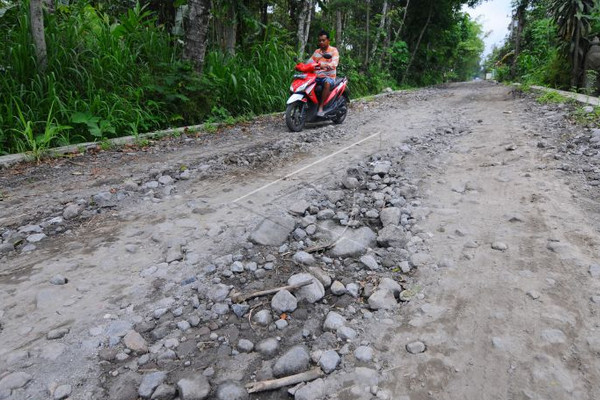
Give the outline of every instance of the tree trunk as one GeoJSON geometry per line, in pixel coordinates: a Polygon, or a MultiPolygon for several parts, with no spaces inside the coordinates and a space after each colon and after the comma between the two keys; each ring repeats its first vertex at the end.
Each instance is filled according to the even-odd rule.
{"type": "Polygon", "coordinates": [[[366,71],[368,67],[369,61],[369,53],[370,45],[369,41],[370,31],[370,6],[371,0],[366,0],[367,8],[366,13],[367,11],[366,18],[366,40],[365,55],[365,59],[363,65],[363,70],[366,71]]]}
{"type": "Polygon", "coordinates": [[[304,58],[305,50],[308,39],[312,14],[313,0],[303,0],[299,13],[298,18],[298,28],[297,32],[298,46],[298,56],[301,60],[304,58]]]}
{"type": "Polygon", "coordinates": [[[405,25],[405,23],[407,16],[410,3],[410,0],[407,0],[401,25],[396,34],[396,40],[401,33],[405,25]]]}
{"type": "Polygon", "coordinates": [[[234,4],[230,4],[228,9],[227,20],[225,24],[225,49],[227,54],[231,56],[235,55],[235,51],[237,31],[237,15],[236,8],[234,4]]]}
{"type": "Polygon", "coordinates": [[[372,46],[370,59],[373,60],[375,56],[380,38],[384,35],[387,17],[388,9],[388,1],[384,0],[381,19],[380,24],[378,28],[377,33],[372,46]]]}
{"type": "Polygon", "coordinates": [[[576,18],[576,25],[575,36],[574,38],[575,42],[573,58],[573,67],[571,83],[571,87],[577,88],[579,83],[579,45],[581,33],[580,28],[580,21],[576,18]]]}
{"type": "Polygon", "coordinates": [[[43,4],[46,10],[49,14],[53,14],[55,11],[55,4],[54,0],[43,0],[43,4]]]}
{"type": "Polygon", "coordinates": [[[314,0],[309,0],[309,7],[307,17],[305,22],[304,37],[304,41],[305,47],[308,42],[309,38],[310,30],[311,23],[314,11],[314,0]]]}
{"type": "Polygon", "coordinates": [[[336,38],[335,36],[336,45],[338,48],[342,46],[342,11],[338,9],[337,11],[336,9],[336,38]]]}
{"type": "Polygon", "coordinates": [[[42,0],[30,0],[30,19],[31,32],[35,49],[38,70],[40,73],[44,73],[47,67],[47,51],[44,30],[43,9],[42,4],[42,0]]]}
{"type": "Polygon", "coordinates": [[[187,18],[185,30],[185,34],[184,57],[192,62],[198,74],[202,72],[207,45],[207,37],[210,15],[210,0],[189,0],[188,4],[189,8],[189,12],[187,18]]]}
{"type": "Polygon", "coordinates": [[[392,30],[391,28],[392,24],[391,18],[390,16],[392,12],[392,7],[390,4],[390,7],[388,11],[388,18],[386,19],[385,36],[383,44],[383,53],[385,54],[387,49],[390,47],[392,30]]]}
{"type": "Polygon", "coordinates": [[[427,21],[426,22],[421,31],[414,49],[411,55],[411,57],[408,63],[404,74],[402,80],[402,84],[404,84],[415,57],[416,53],[418,50],[423,37],[426,30],[431,20],[431,19],[433,12],[433,3],[430,4],[430,9],[427,21]]]}
{"type": "Polygon", "coordinates": [[[511,67],[511,74],[513,79],[516,78],[517,73],[517,69],[518,59],[520,52],[521,39],[525,21],[525,11],[528,4],[528,0],[522,0],[520,4],[517,6],[516,15],[517,24],[517,28],[514,40],[515,40],[515,49],[512,66],[511,67]]]}

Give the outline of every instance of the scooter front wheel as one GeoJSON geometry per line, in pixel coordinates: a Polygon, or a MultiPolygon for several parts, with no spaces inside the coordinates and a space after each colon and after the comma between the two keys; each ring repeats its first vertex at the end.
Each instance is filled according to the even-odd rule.
{"type": "Polygon", "coordinates": [[[301,101],[297,101],[288,105],[286,109],[286,124],[291,132],[300,132],[304,127],[306,120],[306,104],[301,101]]]}

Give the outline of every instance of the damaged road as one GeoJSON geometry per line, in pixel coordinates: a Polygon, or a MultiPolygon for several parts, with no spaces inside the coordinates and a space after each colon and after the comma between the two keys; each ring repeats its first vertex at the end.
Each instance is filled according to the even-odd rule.
{"type": "Polygon", "coordinates": [[[569,105],[543,106],[502,86],[479,82],[388,95],[354,103],[345,124],[313,126],[299,134],[287,133],[280,117],[265,118],[208,136],[187,135],[157,142],[153,146],[110,151],[0,171],[0,399],[313,399],[600,399],[600,288],[598,183],[600,179],[600,130],[575,126],[568,121],[569,105]]]}

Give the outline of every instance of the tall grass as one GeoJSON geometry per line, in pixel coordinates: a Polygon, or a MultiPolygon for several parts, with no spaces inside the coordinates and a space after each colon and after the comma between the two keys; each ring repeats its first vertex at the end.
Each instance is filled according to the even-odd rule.
{"type": "Polygon", "coordinates": [[[204,72],[204,79],[211,88],[216,109],[214,113],[225,110],[233,115],[246,114],[256,114],[281,110],[289,93],[289,89],[294,66],[294,50],[274,38],[268,42],[255,44],[248,53],[239,53],[234,56],[227,56],[219,51],[212,51],[207,54],[204,72]]]}
{"type": "Polygon", "coordinates": [[[30,123],[34,136],[44,134],[48,118],[62,125],[72,125],[73,129],[64,131],[53,140],[53,145],[125,135],[142,130],[152,129],[166,124],[165,103],[149,96],[145,86],[151,83],[159,65],[172,63],[176,56],[176,49],[171,44],[169,36],[157,28],[151,15],[138,6],[116,21],[82,2],[69,7],[60,7],[55,14],[46,16],[46,38],[48,49],[48,68],[44,74],[39,74],[29,31],[28,5],[26,1],[8,12],[0,21],[0,30],[7,32],[7,40],[0,43],[0,67],[4,72],[4,79],[0,80],[0,153],[13,152],[30,146],[12,131],[22,118],[30,123]]]}

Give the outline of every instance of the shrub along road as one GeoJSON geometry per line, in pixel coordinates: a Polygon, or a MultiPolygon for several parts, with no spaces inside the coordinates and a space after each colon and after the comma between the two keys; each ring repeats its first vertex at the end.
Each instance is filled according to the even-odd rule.
{"type": "Polygon", "coordinates": [[[104,152],[0,171],[2,187],[0,266],[0,398],[69,398],[244,399],[322,399],[485,399],[489,398],[600,399],[600,334],[600,267],[598,263],[598,154],[600,131],[570,125],[567,105],[543,106],[504,87],[481,82],[390,95],[355,104],[343,126],[313,126],[298,135],[285,132],[281,118],[266,118],[209,136],[186,135],[141,148],[104,152]],[[244,384],[302,373],[317,367],[310,382],[248,395],[244,384]],[[241,296],[307,280],[310,285],[251,298],[241,296]]]}

